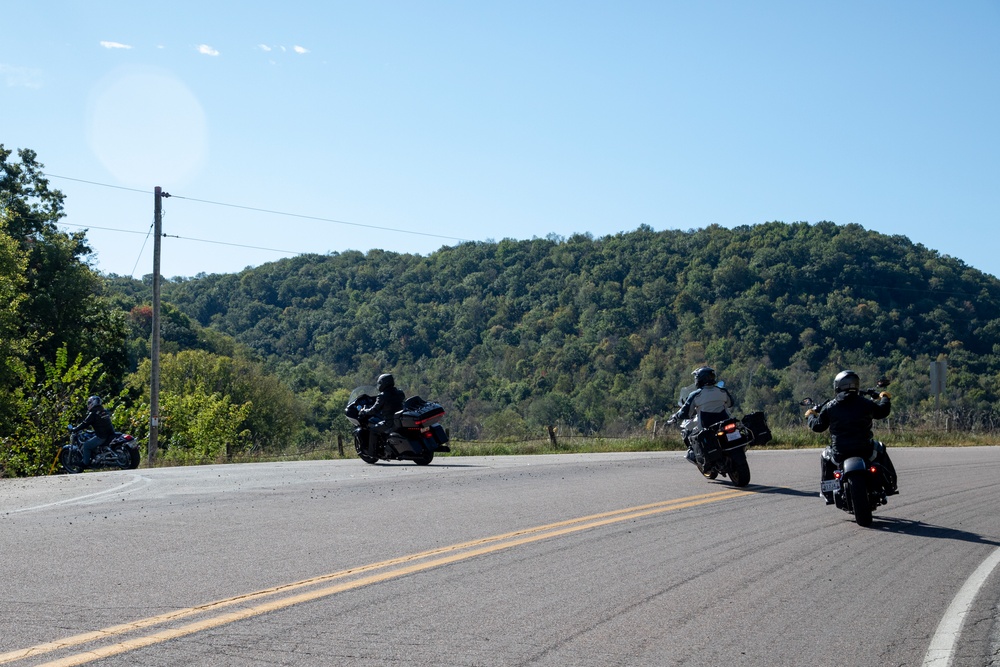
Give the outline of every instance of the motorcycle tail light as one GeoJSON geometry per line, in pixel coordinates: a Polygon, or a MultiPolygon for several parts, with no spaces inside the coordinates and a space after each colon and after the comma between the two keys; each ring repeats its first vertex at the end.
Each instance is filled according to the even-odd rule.
{"type": "Polygon", "coordinates": [[[840,471],[835,471],[834,474],[834,479],[839,480],[842,478],[842,472],[840,471]]]}
{"type": "Polygon", "coordinates": [[[877,472],[877,467],[875,466],[871,466],[870,465],[869,470],[872,474],[876,474],[877,472]]]}
{"type": "Polygon", "coordinates": [[[736,424],[734,423],[729,423],[724,426],[723,429],[726,433],[731,433],[737,430],[736,424]]]}

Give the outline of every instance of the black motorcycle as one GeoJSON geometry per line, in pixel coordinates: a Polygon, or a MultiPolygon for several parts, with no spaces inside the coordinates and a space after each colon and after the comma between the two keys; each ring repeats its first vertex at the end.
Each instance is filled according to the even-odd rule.
{"type": "MultiPolygon", "coordinates": [[[[836,507],[854,515],[856,523],[865,528],[873,523],[873,512],[878,506],[887,504],[887,475],[878,460],[885,449],[883,442],[871,440],[871,453],[869,457],[857,456],[838,458],[829,445],[823,450],[822,457],[834,464],[835,468],[832,479],[821,481],[821,494],[831,494],[836,507]]],[[[888,379],[882,378],[877,382],[877,387],[861,391],[860,393],[874,399],[889,385],[888,379]]],[[[799,405],[817,410],[821,409],[825,403],[817,405],[811,398],[804,398],[799,405]]]]}
{"type": "Polygon", "coordinates": [[[361,410],[374,404],[378,393],[374,386],[364,386],[354,389],[344,413],[354,426],[353,430],[355,449],[361,459],[367,463],[374,464],[380,459],[389,460],[410,460],[419,465],[430,465],[436,452],[451,452],[447,444],[449,437],[445,429],[439,422],[445,412],[441,404],[425,401],[418,396],[412,396],[404,401],[402,410],[385,417],[392,425],[388,432],[379,433],[375,456],[369,455],[369,437],[368,418],[359,414],[361,410]]]}
{"type": "MultiPolygon", "coordinates": [[[[746,487],[750,482],[750,469],[745,450],[750,446],[767,444],[772,438],[767,422],[766,413],[758,411],[746,414],[741,418],[730,417],[705,427],[700,427],[697,418],[684,420],[678,424],[688,451],[687,457],[708,480],[715,480],[719,475],[728,476],[735,487],[746,487]]],[[[684,387],[678,405],[683,405],[685,400],[694,387],[684,387]]],[[[677,424],[672,418],[668,424],[677,424]]]]}
{"type": "Polygon", "coordinates": [[[87,466],[83,466],[83,449],[80,437],[84,435],[91,437],[95,434],[91,431],[77,431],[71,424],[70,429],[70,442],[59,449],[53,467],[59,465],[64,472],[75,474],[83,472],[85,468],[96,469],[115,469],[126,470],[138,468],[140,462],[139,443],[132,435],[116,432],[110,442],[95,449],[92,455],[91,461],[87,466]]]}

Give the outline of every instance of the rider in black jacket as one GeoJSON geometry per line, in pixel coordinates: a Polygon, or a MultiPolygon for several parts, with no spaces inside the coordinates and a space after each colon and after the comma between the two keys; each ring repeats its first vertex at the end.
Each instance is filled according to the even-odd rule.
{"type": "MultiPolygon", "coordinates": [[[[890,395],[886,392],[881,392],[877,403],[860,393],[860,378],[854,371],[844,370],[836,376],[834,382],[835,398],[816,408],[810,408],[806,413],[809,428],[815,432],[831,431],[831,444],[829,450],[824,450],[821,459],[821,480],[832,479],[836,463],[853,456],[860,456],[870,461],[874,460],[881,464],[886,473],[886,492],[890,495],[897,493],[897,476],[892,463],[884,447],[874,441],[872,426],[873,420],[887,418],[891,410],[890,395]]],[[[833,502],[832,493],[821,493],[828,505],[833,502]]]]}
{"type": "Polygon", "coordinates": [[[376,383],[379,392],[373,405],[359,411],[359,417],[366,417],[369,431],[369,455],[375,458],[379,433],[389,432],[393,425],[392,416],[404,407],[405,393],[395,387],[394,378],[391,374],[386,373],[379,376],[376,383]]]}
{"type": "Polygon", "coordinates": [[[89,465],[94,451],[100,446],[108,444],[113,438],[115,433],[110,414],[104,409],[100,397],[95,395],[88,398],[87,403],[88,413],[84,421],[74,428],[75,432],[89,426],[93,428],[95,435],[90,437],[81,436],[83,466],[89,465]]]}

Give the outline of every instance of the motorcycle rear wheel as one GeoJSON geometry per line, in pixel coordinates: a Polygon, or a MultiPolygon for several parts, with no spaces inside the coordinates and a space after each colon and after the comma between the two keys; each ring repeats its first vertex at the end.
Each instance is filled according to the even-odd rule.
{"type": "Polygon", "coordinates": [[[59,460],[62,467],[67,473],[72,474],[82,473],[85,470],[82,462],[82,454],[74,450],[63,450],[59,456],[59,460]]]}
{"type": "Polygon", "coordinates": [[[734,486],[742,488],[747,486],[750,482],[751,476],[750,469],[745,452],[738,450],[731,455],[731,468],[729,476],[734,486]]]}
{"type": "Polygon", "coordinates": [[[137,448],[135,449],[128,447],[127,449],[129,453],[129,460],[128,469],[137,469],[140,463],[140,454],[137,448]]]}
{"type": "Polygon", "coordinates": [[[851,501],[856,522],[859,526],[866,527],[870,526],[873,522],[872,511],[869,502],[867,486],[864,479],[860,477],[853,477],[848,480],[848,491],[851,501]]]}
{"type": "Polygon", "coordinates": [[[130,448],[126,447],[122,447],[116,454],[118,463],[118,467],[122,470],[130,469],[131,461],[130,448]]]}
{"type": "Polygon", "coordinates": [[[432,461],[434,457],[434,451],[427,451],[424,455],[417,457],[413,459],[416,464],[422,466],[429,465],[432,461]]]}

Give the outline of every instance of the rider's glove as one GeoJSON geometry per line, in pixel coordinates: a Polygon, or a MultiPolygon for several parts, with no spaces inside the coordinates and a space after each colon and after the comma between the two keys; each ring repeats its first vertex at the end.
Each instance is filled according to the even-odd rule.
{"type": "Polygon", "coordinates": [[[882,391],[879,395],[879,399],[890,399],[891,395],[887,392],[882,391]]]}
{"type": "Polygon", "coordinates": [[[809,418],[808,417],[817,415],[818,413],[815,409],[809,408],[805,413],[805,417],[809,418]]]}

